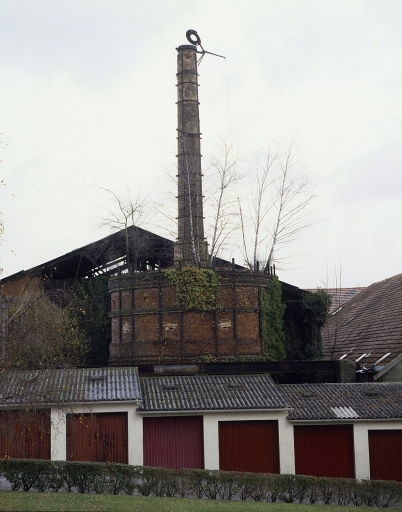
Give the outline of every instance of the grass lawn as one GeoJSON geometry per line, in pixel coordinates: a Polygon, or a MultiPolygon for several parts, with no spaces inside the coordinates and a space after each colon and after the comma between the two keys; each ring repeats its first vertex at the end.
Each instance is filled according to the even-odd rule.
{"type": "MultiPolygon", "coordinates": [[[[0,491],[0,511],[74,511],[78,512],[95,511],[144,512],[167,511],[176,512],[199,511],[203,512],[216,511],[275,512],[344,512],[350,508],[331,506],[249,502],[166,498],[145,497],[118,495],[120,496],[88,494],[23,492],[0,491]]],[[[374,508],[358,507],[359,512],[373,512],[383,510],[374,508]]]]}

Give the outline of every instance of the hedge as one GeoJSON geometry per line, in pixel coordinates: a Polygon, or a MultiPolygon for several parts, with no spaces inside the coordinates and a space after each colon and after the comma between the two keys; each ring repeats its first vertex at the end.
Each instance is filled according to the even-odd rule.
{"type": "Polygon", "coordinates": [[[334,478],[321,478],[309,476],[245,473],[203,470],[175,470],[118,464],[14,459],[1,459],[0,464],[0,476],[6,479],[11,485],[12,490],[37,491],[121,494],[138,494],[146,496],[179,497],[228,500],[232,499],[292,503],[322,503],[327,504],[381,507],[402,506],[402,483],[390,481],[361,480],[334,478]]]}

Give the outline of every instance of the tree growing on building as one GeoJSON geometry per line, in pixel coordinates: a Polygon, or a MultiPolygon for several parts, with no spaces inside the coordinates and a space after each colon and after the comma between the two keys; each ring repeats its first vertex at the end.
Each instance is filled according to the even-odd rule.
{"type": "Polygon", "coordinates": [[[296,165],[294,156],[295,150],[293,142],[287,146],[270,149],[266,152],[263,164],[257,162],[255,168],[250,174],[251,191],[248,189],[249,201],[244,194],[239,192],[237,197],[241,226],[241,248],[247,267],[256,271],[258,264],[258,268],[268,273],[272,266],[279,263],[282,267],[293,261],[292,255],[285,250],[299,237],[300,233],[311,225],[311,206],[317,193],[307,177],[296,165]]]}

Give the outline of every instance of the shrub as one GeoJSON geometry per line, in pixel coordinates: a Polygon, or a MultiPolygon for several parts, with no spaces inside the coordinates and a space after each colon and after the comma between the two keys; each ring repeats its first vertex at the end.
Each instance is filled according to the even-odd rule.
{"type": "Polygon", "coordinates": [[[66,487],[69,492],[74,490],[80,493],[90,493],[94,492],[103,473],[104,467],[102,464],[86,462],[67,462],[64,464],[60,464],[66,487]]]}
{"type": "Polygon", "coordinates": [[[379,507],[386,508],[401,503],[402,497],[402,485],[400,482],[368,480],[363,480],[358,487],[359,491],[359,499],[361,504],[370,507],[379,507]]]}
{"type": "Polygon", "coordinates": [[[48,469],[49,464],[47,461],[22,459],[8,459],[4,461],[3,476],[10,482],[12,490],[14,491],[22,489],[24,491],[28,491],[37,486],[41,473],[44,473],[46,469],[48,469]]]}
{"type": "Polygon", "coordinates": [[[130,466],[122,464],[14,459],[0,460],[0,475],[5,477],[10,483],[13,490],[58,491],[62,489],[83,493],[132,494],[136,491],[143,496],[188,497],[229,500],[233,499],[293,503],[307,501],[312,504],[321,501],[326,504],[384,507],[396,506],[402,503],[402,482],[345,479],[337,478],[321,478],[299,475],[285,475],[231,472],[204,470],[173,470],[161,468],[130,466]]]}

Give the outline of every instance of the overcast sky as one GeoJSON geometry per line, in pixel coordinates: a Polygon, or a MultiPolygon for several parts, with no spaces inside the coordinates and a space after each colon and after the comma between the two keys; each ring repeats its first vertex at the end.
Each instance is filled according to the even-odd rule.
{"type": "MultiPolygon", "coordinates": [[[[274,140],[298,139],[298,166],[310,174],[320,191],[315,207],[315,223],[291,249],[300,256],[292,269],[278,273],[281,280],[301,287],[334,286],[341,280],[343,286],[365,286],[401,272],[402,165],[402,2],[398,0],[197,0],[80,0],[74,1],[0,0],[0,130],[5,148],[0,149],[0,179],[6,180],[6,187],[0,190],[0,209],[5,227],[0,250],[0,265],[3,277],[39,264],[107,235],[107,229],[98,227],[106,197],[98,187],[106,187],[118,193],[126,187],[151,199],[163,198],[166,173],[176,175],[176,47],[187,42],[184,34],[189,27],[198,31],[206,50],[226,56],[226,60],[206,55],[200,67],[200,112],[204,161],[216,153],[220,139],[232,141],[244,164],[274,140]]],[[[158,226],[148,218],[148,229],[163,234],[158,226]]]]}

